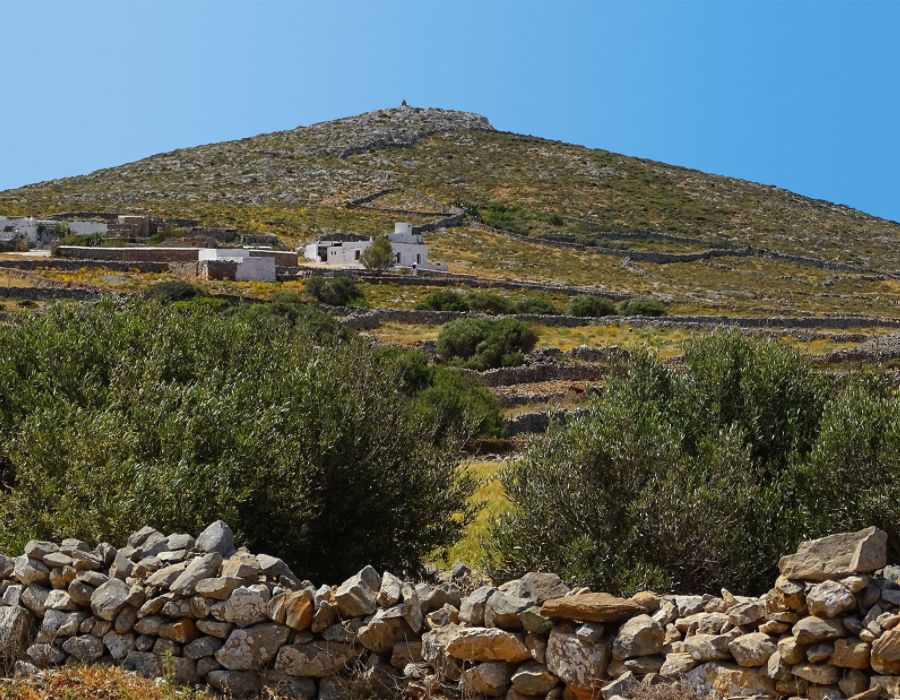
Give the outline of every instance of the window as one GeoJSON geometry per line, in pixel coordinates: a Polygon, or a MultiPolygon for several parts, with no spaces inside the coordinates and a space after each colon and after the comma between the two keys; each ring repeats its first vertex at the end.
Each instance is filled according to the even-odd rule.
{"type": "Polygon", "coordinates": [[[358,248],[355,252],[355,254],[354,259],[359,261],[361,252],[358,248]]]}

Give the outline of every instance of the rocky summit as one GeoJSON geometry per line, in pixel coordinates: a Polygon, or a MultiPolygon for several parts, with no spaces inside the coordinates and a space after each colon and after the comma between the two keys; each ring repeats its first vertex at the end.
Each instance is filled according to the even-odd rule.
{"type": "Polygon", "coordinates": [[[886,535],[875,527],[806,542],[780,562],[781,575],[763,596],[661,595],[645,591],[627,599],[581,589],[571,590],[552,573],[531,573],[498,586],[478,584],[467,567],[457,567],[429,582],[413,582],[367,567],[339,585],[317,587],[295,575],[281,559],[236,547],[231,529],[220,520],[195,537],[181,533],[166,535],[148,527],[132,534],[123,548],[104,543],[92,547],[78,540],[29,541],[20,557],[0,559],[0,657],[22,675],[65,664],[115,664],[149,678],[168,670],[182,685],[204,684],[231,697],[255,697],[267,686],[291,698],[504,697],[508,700],[624,698],[637,688],[683,678],[699,690],[725,697],[879,698],[900,696],[900,567],[886,564],[886,535]]]}

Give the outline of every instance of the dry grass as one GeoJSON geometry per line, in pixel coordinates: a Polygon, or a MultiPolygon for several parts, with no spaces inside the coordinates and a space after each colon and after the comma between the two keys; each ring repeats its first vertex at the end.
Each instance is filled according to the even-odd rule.
{"type": "Polygon", "coordinates": [[[19,700],[214,700],[215,696],[209,693],[178,687],[173,684],[146,679],[112,666],[77,666],[68,667],[13,681],[0,686],[0,697],[19,700]]]}

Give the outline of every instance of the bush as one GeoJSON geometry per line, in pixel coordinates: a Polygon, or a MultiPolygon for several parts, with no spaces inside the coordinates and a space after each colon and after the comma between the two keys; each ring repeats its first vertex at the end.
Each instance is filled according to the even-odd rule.
{"type": "Polygon", "coordinates": [[[664,306],[657,300],[651,297],[637,297],[620,302],[616,307],[616,311],[619,315],[628,316],[652,316],[656,317],[665,315],[666,312],[664,306]]]}
{"type": "Polygon", "coordinates": [[[555,315],[559,313],[558,309],[550,302],[542,297],[534,295],[527,295],[518,299],[515,306],[516,313],[547,315],[555,315]]]}
{"type": "Polygon", "coordinates": [[[354,280],[348,277],[335,277],[327,280],[320,276],[312,276],[306,280],[305,287],[306,291],[318,301],[331,306],[346,306],[363,299],[363,294],[354,280]]]}
{"type": "Polygon", "coordinates": [[[465,299],[457,292],[450,290],[438,290],[429,293],[424,297],[423,301],[418,304],[416,308],[422,310],[445,311],[465,311],[469,310],[469,306],[465,299]]]}
{"type": "Polygon", "coordinates": [[[199,295],[199,290],[188,282],[181,280],[169,280],[156,283],[147,289],[142,293],[145,298],[154,300],[165,303],[183,301],[193,299],[199,295]]]}
{"type": "Polygon", "coordinates": [[[418,403],[422,393],[406,386],[399,370],[354,336],[325,330],[332,322],[300,317],[294,322],[263,304],[229,307],[215,314],[195,302],[165,305],[152,301],[133,301],[121,307],[106,301],[90,305],[53,305],[43,313],[0,326],[0,476],[4,490],[0,503],[0,544],[6,551],[19,550],[27,539],[71,537],[122,544],[129,533],[146,524],[164,531],[199,532],[211,521],[222,517],[251,549],[283,557],[301,577],[336,581],[367,564],[406,572],[437,547],[453,544],[466,519],[471,484],[455,472],[462,439],[447,414],[430,413],[418,403]]]}
{"type": "Polygon", "coordinates": [[[875,380],[852,380],[842,388],[813,371],[807,359],[778,342],[749,339],[736,332],[722,332],[696,340],[686,347],[683,371],[669,368],[647,354],[634,357],[611,379],[586,416],[556,427],[530,443],[523,457],[503,472],[501,480],[514,507],[493,524],[490,552],[496,559],[498,577],[536,569],[555,570],[574,582],[626,594],[642,588],[691,592],[716,591],[722,586],[750,593],[765,590],[774,578],[777,559],[804,539],[875,524],[888,532],[894,557],[900,552],[900,400],[875,380]]]}
{"type": "Polygon", "coordinates": [[[480,291],[470,292],[467,298],[469,307],[474,311],[491,314],[509,314],[514,312],[515,308],[512,302],[504,297],[492,293],[480,291]]]}
{"type": "Polygon", "coordinates": [[[514,319],[464,318],[446,324],[442,329],[437,340],[438,353],[446,361],[455,363],[471,369],[481,370],[503,366],[510,366],[522,363],[523,355],[533,349],[538,335],[528,326],[514,319]]]}
{"type": "Polygon", "coordinates": [[[360,255],[360,261],[366,269],[383,270],[393,267],[394,262],[394,256],[390,242],[384,236],[378,236],[373,241],[360,255]]]}
{"type": "Polygon", "coordinates": [[[594,295],[580,295],[572,298],[567,307],[567,312],[569,315],[586,317],[601,317],[615,314],[616,310],[612,301],[605,297],[594,295]]]}

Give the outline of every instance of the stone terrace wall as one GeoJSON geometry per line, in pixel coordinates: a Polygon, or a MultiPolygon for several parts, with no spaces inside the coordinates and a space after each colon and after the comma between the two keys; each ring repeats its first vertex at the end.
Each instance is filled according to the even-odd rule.
{"type": "Polygon", "coordinates": [[[280,559],[235,548],[231,530],[219,520],[195,538],[185,534],[164,535],[149,527],[137,531],[120,550],[105,543],[92,548],[78,540],[27,543],[23,556],[0,560],[0,654],[22,674],[67,663],[116,663],[145,676],[158,676],[167,664],[183,684],[204,683],[236,697],[254,697],[264,685],[278,687],[287,697],[327,699],[366,697],[504,697],[508,700],[625,698],[637,684],[679,678],[723,696],[790,697],[818,700],[857,696],[859,700],[900,695],[900,566],[886,566],[886,533],[873,528],[808,542],[778,563],[781,573],[770,592],[758,597],[638,593],[630,599],[568,587],[553,573],[532,573],[500,585],[480,585],[461,564],[432,583],[412,583],[367,567],[340,585],[316,587],[294,575],[280,559]]]}

